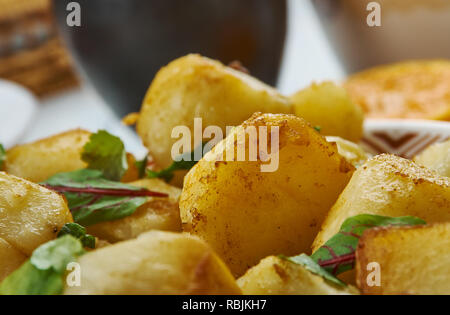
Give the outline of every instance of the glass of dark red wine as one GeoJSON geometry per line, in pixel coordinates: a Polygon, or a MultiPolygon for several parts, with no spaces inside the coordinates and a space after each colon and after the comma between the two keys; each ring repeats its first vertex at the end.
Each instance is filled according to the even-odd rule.
{"type": "Polygon", "coordinates": [[[94,87],[112,108],[120,115],[139,110],[146,91],[157,71],[172,60],[190,53],[198,53],[227,63],[238,60],[255,76],[268,84],[275,85],[283,52],[286,30],[287,5],[285,0],[138,0],[78,0],[81,14],[81,26],[68,26],[67,21],[69,0],[54,0],[54,7],[59,28],[78,65],[94,87]]]}

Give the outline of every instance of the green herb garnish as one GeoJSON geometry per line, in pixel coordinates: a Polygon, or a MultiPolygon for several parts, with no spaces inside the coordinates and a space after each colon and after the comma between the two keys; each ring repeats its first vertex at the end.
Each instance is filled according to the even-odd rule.
{"type": "Polygon", "coordinates": [[[66,235],[70,235],[81,241],[81,242],[84,247],[94,249],[96,245],[96,240],[94,236],[87,234],[86,228],[76,223],[67,223],[69,224],[65,224],[58,234],[58,238],[62,237],[66,235]]]}
{"type": "Polygon", "coordinates": [[[312,273],[320,276],[326,280],[335,284],[339,286],[346,286],[346,284],[331,274],[323,268],[309,256],[305,254],[302,254],[298,256],[292,257],[278,256],[281,258],[302,266],[306,269],[312,273]]]}
{"type": "Polygon", "coordinates": [[[335,276],[354,268],[355,260],[355,254],[358,244],[360,238],[366,230],[377,227],[396,226],[413,226],[426,224],[426,222],[415,217],[401,217],[395,218],[364,214],[352,217],[344,221],[339,232],[314,253],[310,256],[303,254],[293,257],[278,256],[281,258],[302,266],[311,272],[322,277],[326,280],[343,287],[347,285],[335,276]]]}
{"type": "Polygon", "coordinates": [[[66,197],[75,222],[84,226],[88,226],[107,221],[117,220],[128,216],[134,213],[139,207],[147,202],[149,197],[167,197],[168,195],[164,193],[155,192],[142,188],[117,182],[106,180],[103,176],[103,172],[98,170],[85,169],[78,171],[58,174],[52,177],[42,184],[44,187],[62,194],[66,197]]]}
{"type": "Polygon", "coordinates": [[[103,172],[105,178],[114,181],[120,181],[128,168],[126,152],[125,147],[120,138],[114,136],[103,130],[91,135],[90,140],[84,147],[82,154],[82,160],[87,163],[89,169],[99,170],[103,172]]]}
{"type": "MultiPolygon", "coordinates": [[[[167,168],[161,171],[157,171],[147,170],[147,178],[159,178],[163,179],[167,182],[170,182],[174,176],[174,172],[180,170],[189,170],[196,165],[199,161],[195,161],[195,149],[194,151],[183,154],[178,157],[177,161],[175,161],[167,168]]],[[[205,147],[206,147],[207,143],[203,143],[201,146],[202,154],[203,155],[205,147]]],[[[201,148],[197,148],[198,150],[201,148]]]]}
{"type": "Polygon", "coordinates": [[[360,238],[366,230],[377,227],[396,226],[413,226],[426,224],[426,222],[416,217],[400,217],[396,218],[372,215],[365,214],[348,218],[342,225],[340,231],[328,241],[310,257],[327,271],[335,276],[354,268],[355,260],[355,254],[360,238]]]}
{"type": "Polygon", "coordinates": [[[62,294],[64,287],[64,276],[69,263],[76,262],[78,257],[84,254],[85,252],[80,241],[72,236],[67,235],[44,244],[36,249],[29,260],[18,269],[8,276],[0,285],[0,295],[55,295],[62,294]]]}

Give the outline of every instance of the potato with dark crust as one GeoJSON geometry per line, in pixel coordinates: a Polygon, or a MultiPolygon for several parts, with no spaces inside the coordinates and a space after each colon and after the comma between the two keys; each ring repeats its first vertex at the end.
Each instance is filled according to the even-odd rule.
{"type": "Polygon", "coordinates": [[[111,295],[122,294],[127,295],[140,294],[163,295],[198,295],[202,294],[219,295],[235,295],[241,292],[229,270],[205,242],[194,236],[189,235],[154,231],[142,235],[136,239],[102,248],[84,255],[78,261],[81,267],[81,287],[66,287],[65,295],[111,295]]]}
{"type": "MultiPolygon", "coordinates": [[[[227,264],[235,276],[239,276],[266,256],[279,254],[294,255],[303,252],[310,252],[310,247],[327,213],[349,181],[355,168],[338,154],[336,146],[328,142],[304,120],[293,115],[256,114],[232,132],[225,140],[221,142],[196,165],[187,175],[180,201],[180,210],[184,230],[200,237],[208,242],[227,264]],[[262,127],[268,129],[257,136],[256,142],[261,143],[263,137],[270,139],[274,129],[279,127],[279,146],[274,150],[279,152],[279,166],[272,172],[262,172],[261,166],[266,164],[263,160],[261,151],[255,161],[246,158],[246,162],[228,161],[223,156],[230,148],[236,153],[240,147],[235,140],[238,135],[249,131],[253,126],[257,131],[262,127]]],[[[245,141],[245,153],[250,154],[249,141],[245,141]]]]}
{"type": "Polygon", "coordinates": [[[113,243],[135,238],[141,234],[152,230],[156,230],[177,232],[181,232],[181,223],[179,207],[178,203],[181,190],[178,188],[167,184],[163,181],[158,179],[145,179],[136,182],[128,183],[133,186],[145,188],[151,191],[155,191],[168,194],[168,197],[160,198],[154,197],[150,197],[148,202],[137,209],[136,212],[129,216],[118,220],[104,222],[88,227],[88,233],[107,241],[113,243]]]}
{"type": "Polygon", "coordinates": [[[366,231],[360,241],[356,254],[356,263],[357,283],[363,294],[379,294],[446,295],[450,294],[450,222],[432,225],[412,227],[395,227],[371,229],[366,231]],[[380,287],[376,282],[376,275],[372,272],[376,272],[379,265],[380,287]],[[368,265],[375,262],[378,266],[368,265]]]}
{"type": "Polygon", "coordinates": [[[220,62],[197,55],[192,54],[175,60],[160,70],[154,79],[145,97],[137,123],[137,132],[152,155],[158,167],[165,168],[172,164],[171,148],[178,139],[172,138],[172,132],[175,126],[187,126],[194,135],[194,118],[202,118],[203,128],[210,126],[219,126],[225,135],[227,126],[237,126],[256,112],[291,113],[292,109],[289,99],[279,94],[275,89],[244,73],[225,66],[220,62]]]}
{"type": "Polygon", "coordinates": [[[353,75],[345,82],[345,86],[354,102],[362,107],[368,118],[402,118],[421,119],[450,120],[450,60],[432,60],[430,61],[412,61],[376,67],[353,75]]]}
{"type": "Polygon", "coordinates": [[[369,214],[394,217],[409,216],[414,216],[422,219],[429,223],[450,221],[450,178],[441,176],[434,172],[405,159],[392,155],[383,154],[372,158],[356,171],[351,180],[329,213],[321,229],[314,242],[313,251],[315,251],[339,231],[342,224],[347,218],[362,214],[369,214]]]}

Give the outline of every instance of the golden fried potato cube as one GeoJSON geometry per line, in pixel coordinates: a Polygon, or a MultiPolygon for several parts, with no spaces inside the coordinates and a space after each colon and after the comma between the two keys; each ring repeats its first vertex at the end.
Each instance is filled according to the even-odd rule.
{"type": "Polygon", "coordinates": [[[414,158],[414,162],[418,164],[426,167],[430,169],[434,170],[438,173],[443,176],[450,177],[450,139],[445,142],[435,144],[429,147],[424,151],[414,158]]]}
{"type": "Polygon", "coordinates": [[[406,228],[395,227],[374,229],[366,231],[360,241],[356,254],[356,269],[358,286],[364,294],[378,294],[444,295],[450,295],[450,222],[432,225],[406,228]],[[377,283],[377,275],[378,271],[379,283],[377,283]]]}
{"type": "Polygon", "coordinates": [[[5,165],[5,171],[10,174],[26,179],[33,182],[41,182],[46,180],[57,173],[74,171],[85,168],[86,164],[81,160],[81,154],[84,146],[89,140],[91,133],[84,130],[78,129],[63,133],[31,143],[17,146],[7,151],[7,157],[5,165]]]}
{"type": "Polygon", "coordinates": [[[410,161],[396,156],[384,154],[372,158],[356,171],[348,185],[342,193],[325,220],[319,233],[314,242],[313,251],[315,251],[338,232],[343,222],[350,217],[362,214],[369,214],[394,217],[409,216],[414,216],[422,219],[429,223],[450,221],[450,179],[425,168],[421,167],[410,161]]]}
{"type": "Polygon", "coordinates": [[[272,255],[295,255],[302,252],[310,252],[310,247],[327,213],[349,181],[355,168],[338,154],[336,146],[328,142],[304,120],[293,115],[256,114],[237,128],[191,169],[186,177],[180,201],[181,216],[184,230],[199,236],[208,242],[230,268],[235,276],[240,276],[249,268],[257,264],[262,258],[272,255]],[[253,128],[261,132],[253,140],[245,141],[245,151],[250,155],[249,143],[254,140],[261,145],[264,137],[270,139],[274,129],[279,128],[279,146],[270,152],[274,155],[278,152],[278,166],[270,172],[263,172],[261,166],[266,164],[261,157],[261,152],[255,161],[226,161],[224,155],[230,148],[237,152],[239,147],[235,139],[253,128]]]}
{"type": "Polygon", "coordinates": [[[158,179],[145,179],[136,182],[128,183],[131,185],[148,189],[154,191],[168,194],[168,198],[163,198],[151,197],[149,201],[137,209],[136,212],[129,216],[118,220],[104,222],[88,227],[88,233],[107,241],[113,243],[135,238],[141,234],[151,230],[155,230],[181,232],[181,222],[178,202],[181,191],[180,189],[169,185],[163,181],[158,179]]]}
{"type": "Polygon", "coordinates": [[[352,101],[347,92],[343,87],[338,86],[332,82],[325,82],[320,84],[314,83],[309,87],[296,93],[290,98],[294,107],[294,111],[296,115],[305,119],[313,125],[321,128],[321,134],[328,136],[337,136],[357,143],[363,137],[363,129],[364,115],[362,109],[352,101]]]}
{"type": "Polygon", "coordinates": [[[0,282],[4,280],[8,275],[21,266],[23,262],[27,259],[27,256],[15,248],[10,244],[4,240],[5,239],[0,238],[0,282]]]}
{"type": "Polygon", "coordinates": [[[288,261],[278,257],[272,256],[264,259],[256,266],[248,270],[245,275],[238,279],[238,283],[244,295],[339,295],[358,294],[358,290],[350,286],[346,287],[340,287],[332,283],[325,280],[320,276],[313,274],[302,266],[288,261]]]}
{"type": "Polygon", "coordinates": [[[78,260],[81,267],[81,287],[66,287],[65,294],[70,295],[112,295],[121,294],[182,295],[217,294],[241,294],[240,290],[230,272],[225,265],[214,253],[207,244],[196,237],[185,234],[179,234],[168,232],[153,231],[142,235],[136,239],[123,242],[96,250],[83,256],[78,260]]]}
{"type": "Polygon", "coordinates": [[[172,138],[172,132],[175,126],[188,126],[194,135],[194,118],[202,118],[203,129],[209,126],[219,126],[225,135],[227,126],[237,126],[256,112],[281,113],[292,113],[291,102],[281,95],[277,91],[254,78],[244,73],[225,66],[220,62],[197,55],[191,54],[176,60],[160,70],[153,81],[145,97],[137,124],[137,131],[159,167],[165,168],[172,164],[171,148],[177,139],[172,138]]]}
{"type": "Polygon", "coordinates": [[[16,249],[26,255],[30,255],[38,246],[55,238],[59,230],[67,223],[73,222],[72,216],[63,197],[58,194],[38,185],[0,171],[0,237],[6,241],[16,249]]]}
{"type": "Polygon", "coordinates": [[[344,85],[354,102],[362,107],[368,118],[404,118],[423,119],[450,120],[450,60],[425,60],[423,61],[410,61],[376,67],[353,75],[346,81],[344,85]]]}

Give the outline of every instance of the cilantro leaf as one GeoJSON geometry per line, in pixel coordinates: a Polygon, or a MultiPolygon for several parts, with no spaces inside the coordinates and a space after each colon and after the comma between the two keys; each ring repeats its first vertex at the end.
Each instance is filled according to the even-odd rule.
{"type": "Polygon", "coordinates": [[[6,161],[6,151],[3,146],[4,145],[0,144],[0,170],[2,170],[4,162],[6,161]]]}
{"type": "MultiPolygon", "coordinates": [[[[200,145],[197,149],[191,152],[185,153],[179,156],[176,161],[175,161],[167,168],[161,171],[157,171],[147,170],[147,178],[159,178],[163,179],[167,182],[170,182],[174,176],[174,172],[180,170],[189,170],[193,167],[199,162],[195,160],[195,151],[200,149],[200,145]]],[[[203,155],[205,148],[208,143],[204,143],[201,145],[202,155],[203,155]]]]}
{"type": "Polygon", "coordinates": [[[349,218],[343,223],[339,233],[334,236],[328,241],[311,256],[313,260],[330,273],[335,276],[354,268],[355,258],[355,254],[359,240],[362,235],[367,229],[386,226],[410,226],[427,224],[426,222],[416,217],[400,217],[396,218],[372,215],[365,214],[349,218]]]}
{"type": "Polygon", "coordinates": [[[164,193],[153,192],[146,189],[104,179],[102,171],[85,169],[78,171],[58,174],[52,177],[41,185],[51,190],[64,194],[67,200],[75,222],[84,226],[88,226],[107,221],[117,220],[128,216],[134,213],[139,207],[147,202],[149,197],[167,197],[168,195],[164,193]]]}
{"type": "Polygon", "coordinates": [[[280,256],[280,258],[284,259],[296,264],[303,266],[307,270],[314,274],[318,275],[330,282],[339,286],[347,286],[346,284],[331,274],[314,261],[312,258],[305,254],[298,255],[300,256],[290,257],[280,256]]]}
{"type": "Polygon", "coordinates": [[[318,132],[321,133],[322,129],[322,127],[320,126],[316,126],[312,127],[318,132]]]}
{"type": "Polygon", "coordinates": [[[0,295],[56,295],[63,293],[64,283],[63,278],[66,272],[67,265],[72,262],[76,262],[78,257],[85,253],[81,242],[71,236],[67,235],[44,244],[37,248],[33,253],[30,259],[26,262],[18,269],[8,276],[0,285],[0,295]]]}
{"type": "Polygon", "coordinates": [[[125,147],[120,138],[114,136],[103,130],[101,130],[96,133],[91,135],[90,140],[84,147],[82,154],[82,160],[87,163],[89,169],[101,170],[103,173],[105,178],[114,181],[120,181],[128,168],[126,152],[125,147]]]}
{"type": "Polygon", "coordinates": [[[66,223],[58,234],[58,238],[62,237],[66,235],[70,235],[80,240],[83,246],[85,247],[94,249],[96,244],[96,240],[94,236],[87,234],[86,228],[78,224],[74,223],[68,223],[67,225],[66,223]]]}

